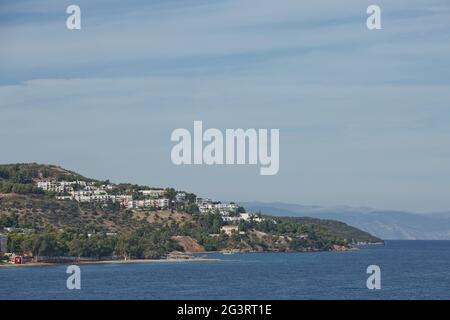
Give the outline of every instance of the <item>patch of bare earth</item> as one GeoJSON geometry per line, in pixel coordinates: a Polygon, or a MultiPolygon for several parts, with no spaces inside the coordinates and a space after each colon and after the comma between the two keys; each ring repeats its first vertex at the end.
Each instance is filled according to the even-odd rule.
{"type": "Polygon", "coordinates": [[[163,223],[170,224],[175,222],[178,223],[185,221],[191,221],[193,220],[192,216],[186,213],[180,212],[172,212],[167,210],[159,211],[147,211],[135,210],[133,213],[133,218],[139,220],[145,220],[150,223],[163,223]]]}

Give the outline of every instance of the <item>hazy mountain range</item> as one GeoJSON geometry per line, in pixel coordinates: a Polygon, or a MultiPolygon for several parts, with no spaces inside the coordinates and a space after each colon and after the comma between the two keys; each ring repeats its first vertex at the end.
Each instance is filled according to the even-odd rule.
{"type": "Polygon", "coordinates": [[[450,240],[450,212],[446,213],[438,213],[420,214],[401,211],[379,210],[371,208],[363,207],[335,206],[337,207],[314,206],[310,206],[277,202],[270,203],[258,202],[240,202],[248,211],[261,211],[268,214],[283,216],[307,216],[317,218],[338,220],[368,232],[375,236],[385,239],[428,240],[450,240]]]}

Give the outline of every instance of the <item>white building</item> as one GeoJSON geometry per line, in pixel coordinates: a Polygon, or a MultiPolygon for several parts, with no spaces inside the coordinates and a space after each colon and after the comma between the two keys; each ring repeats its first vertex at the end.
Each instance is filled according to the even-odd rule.
{"type": "Polygon", "coordinates": [[[239,226],[237,225],[229,225],[221,227],[221,231],[228,235],[232,235],[234,233],[238,233],[239,229],[239,226]]]}
{"type": "Polygon", "coordinates": [[[84,181],[62,181],[48,180],[44,180],[42,181],[38,181],[37,186],[45,191],[49,191],[59,193],[68,193],[74,191],[74,186],[77,185],[81,188],[88,188],[87,183],[84,181]]]}
{"type": "Polygon", "coordinates": [[[127,201],[127,207],[130,209],[154,207],[160,209],[164,209],[168,207],[169,207],[169,199],[167,198],[162,198],[158,199],[154,199],[136,200],[131,200],[127,201]]]}
{"type": "Polygon", "coordinates": [[[132,200],[128,202],[128,208],[131,209],[136,209],[137,207],[137,201],[133,200],[132,200]]]}
{"type": "Polygon", "coordinates": [[[163,199],[158,199],[158,206],[161,208],[165,208],[169,207],[169,199],[167,198],[161,198],[163,199]]]}
{"type": "Polygon", "coordinates": [[[242,220],[241,217],[224,216],[223,216],[222,215],[222,220],[228,222],[240,222],[242,220]]]}
{"type": "Polygon", "coordinates": [[[146,196],[157,198],[158,198],[164,195],[165,194],[165,190],[163,189],[152,189],[148,190],[139,190],[140,193],[146,196]]]}
{"type": "Polygon", "coordinates": [[[196,198],[196,204],[200,206],[201,205],[212,205],[212,200],[208,198],[196,198]]]}
{"type": "Polygon", "coordinates": [[[241,213],[240,216],[241,220],[246,221],[250,221],[252,220],[256,222],[262,222],[264,219],[260,217],[253,213],[241,213]]]}
{"type": "MultiPolygon", "coordinates": [[[[38,181],[37,186],[46,191],[52,191],[60,194],[56,198],[60,200],[75,200],[79,202],[86,202],[105,203],[109,201],[116,203],[119,202],[123,208],[143,208],[154,207],[160,209],[165,209],[170,206],[169,199],[165,197],[166,189],[158,188],[139,190],[140,193],[145,196],[145,199],[136,201],[133,200],[131,195],[112,195],[108,190],[115,189],[113,184],[98,185],[92,182],[78,181],[64,181],[44,180],[38,181]]],[[[236,217],[228,217],[237,211],[238,206],[235,202],[223,203],[219,201],[213,201],[208,198],[196,198],[196,203],[201,213],[219,213],[225,221],[231,221],[236,222],[240,220],[248,220],[250,216],[236,217]]],[[[185,192],[177,192],[175,196],[175,202],[180,203],[186,201],[187,195],[185,192]]]]}

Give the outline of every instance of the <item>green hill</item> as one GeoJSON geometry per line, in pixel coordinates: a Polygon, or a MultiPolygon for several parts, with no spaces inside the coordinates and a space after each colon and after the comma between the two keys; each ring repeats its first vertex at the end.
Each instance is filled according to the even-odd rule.
{"type": "Polygon", "coordinates": [[[22,164],[12,164],[0,165],[0,193],[36,194],[42,194],[43,192],[35,186],[35,182],[40,179],[50,179],[59,181],[68,180],[95,181],[95,180],[86,178],[74,172],[66,170],[61,167],[53,165],[42,165],[34,163],[26,163],[22,164]]]}

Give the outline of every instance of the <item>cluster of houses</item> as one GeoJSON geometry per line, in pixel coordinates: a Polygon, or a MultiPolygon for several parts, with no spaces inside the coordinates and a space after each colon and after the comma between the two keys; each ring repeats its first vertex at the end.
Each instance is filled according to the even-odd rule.
{"type": "Polygon", "coordinates": [[[46,191],[53,192],[57,194],[56,198],[60,200],[75,200],[79,202],[100,203],[105,203],[109,202],[116,203],[120,203],[121,207],[133,209],[139,208],[152,207],[159,209],[166,209],[169,205],[169,199],[165,197],[165,189],[160,189],[142,190],[138,191],[147,198],[143,200],[134,200],[131,194],[119,194],[119,195],[111,193],[114,187],[113,184],[98,185],[92,182],[80,181],[54,181],[46,180],[37,182],[38,187],[46,191]]]}
{"type": "MultiPolygon", "coordinates": [[[[139,192],[144,198],[140,200],[133,199],[132,195],[128,193],[119,194],[115,194],[111,192],[114,188],[114,184],[107,184],[99,185],[95,183],[83,181],[54,181],[46,180],[37,182],[37,186],[45,191],[57,193],[56,198],[60,200],[75,200],[79,202],[98,203],[105,203],[109,202],[116,203],[120,203],[122,208],[136,209],[141,208],[148,208],[165,209],[169,207],[169,199],[166,195],[166,190],[161,188],[157,189],[139,190],[139,192]]],[[[183,191],[176,194],[176,202],[184,202],[186,195],[183,191]]]]}
{"type": "MultiPolygon", "coordinates": [[[[141,195],[134,199],[130,192],[124,192],[118,195],[111,191],[116,187],[112,184],[106,184],[100,185],[95,183],[83,181],[54,181],[46,180],[37,182],[37,186],[48,192],[54,192],[57,199],[64,200],[75,200],[79,202],[83,202],[106,203],[111,202],[120,204],[122,208],[136,209],[151,208],[159,210],[165,209],[169,207],[169,200],[166,189],[159,188],[155,188],[137,191],[141,195]]],[[[239,205],[233,202],[224,203],[206,198],[196,198],[195,202],[201,213],[219,213],[224,221],[229,223],[221,228],[221,231],[229,235],[236,233],[244,233],[239,231],[239,222],[244,221],[250,221],[261,222],[264,218],[257,214],[239,212],[239,205]]],[[[0,253],[7,254],[8,235],[0,233],[0,253]]],[[[2,230],[9,233],[33,233],[33,229],[7,227],[2,230]]],[[[187,194],[183,192],[177,192],[173,201],[177,204],[184,204],[187,200],[187,194]]],[[[12,254],[9,258],[10,263],[20,264],[23,263],[22,257],[12,254]]],[[[115,236],[115,233],[109,233],[108,236],[115,236]]]]}
{"type": "Polygon", "coordinates": [[[57,194],[56,198],[60,200],[75,200],[79,202],[91,202],[104,203],[110,201],[114,203],[117,202],[126,207],[132,199],[132,195],[117,195],[107,192],[113,189],[113,185],[109,184],[101,185],[99,186],[93,183],[84,181],[60,181],[46,180],[37,182],[37,186],[47,192],[53,192],[57,194]]]}
{"type": "Polygon", "coordinates": [[[231,222],[249,221],[252,220],[258,222],[262,222],[263,218],[255,214],[247,213],[241,213],[237,214],[239,206],[235,202],[223,203],[219,201],[214,201],[210,199],[206,198],[197,198],[196,203],[201,213],[206,213],[210,212],[219,213],[224,221],[231,222]]]}
{"type": "Polygon", "coordinates": [[[238,209],[238,205],[237,204],[233,202],[227,203],[223,203],[219,201],[214,201],[210,199],[206,198],[196,198],[196,205],[198,206],[200,213],[216,212],[220,213],[222,215],[229,215],[229,214],[234,212],[238,209]]]}
{"type": "MultiPolygon", "coordinates": [[[[58,200],[74,200],[81,202],[108,203],[106,202],[119,203],[122,208],[137,209],[153,208],[159,210],[167,209],[170,205],[170,199],[168,198],[166,189],[160,188],[155,188],[137,191],[141,196],[134,200],[132,195],[126,192],[122,194],[116,194],[111,191],[116,187],[112,184],[101,184],[83,181],[63,181],[46,180],[37,182],[37,186],[45,191],[54,192],[58,200]]],[[[229,222],[249,221],[252,219],[258,222],[263,219],[254,214],[238,213],[239,206],[235,202],[224,203],[206,198],[196,198],[195,202],[201,213],[207,213],[212,212],[221,214],[223,220],[229,222]]],[[[173,201],[176,204],[184,204],[187,199],[186,193],[182,192],[177,192],[173,201]]]]}

